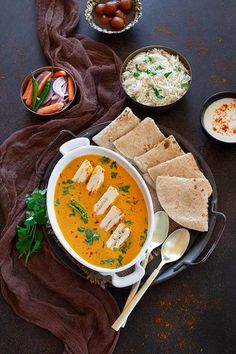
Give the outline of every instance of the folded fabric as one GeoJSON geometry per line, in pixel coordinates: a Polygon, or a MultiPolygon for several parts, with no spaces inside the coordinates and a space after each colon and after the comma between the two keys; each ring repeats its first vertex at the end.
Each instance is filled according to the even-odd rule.
{"type": "MultiPolygon", "coordinates": [[[[27,267],[19,260],[15,250],[15,242],[16,226],[22,223],[25,211],[25,195],[32,192],[39,185],[39,181],[35,174],[34,168],[36,159],[47,146],[62,129],[69,129],[78,133],[94,123],[114,119],[120,113],[124,100],[124,95],[119,83],[120,60],[109,47],[81,35],[72,35],[78,22],[79,16],[76,0],[37,0],[37,20],[39,40],[45,55],[51,65],[57,65],[65,67],[74,75],[80,91],[80,96],[75,105],[69,110],[63,113],[56,119],[20,130],[8,138],[0,147],[0,188],[1,208],[3,212],[4,224],[0,240],[0,277],[2,294],[17,314],[26,320],[47,329],[64,342],[66,353],[87,354],[107,354],[112,352],[118,338],[111,326],[119,312],[118,306],[108,291],[90,283],[67,269],[52,255],[46,240],[44,240],[42,250],[32,256],[27,267]]],[[[40,169],[42,174],[59,147],[54,146],[41,162],[40,169]]]]}

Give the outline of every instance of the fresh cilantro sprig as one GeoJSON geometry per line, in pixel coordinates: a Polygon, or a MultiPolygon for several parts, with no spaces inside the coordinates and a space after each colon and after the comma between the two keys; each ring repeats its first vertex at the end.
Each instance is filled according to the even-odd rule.
{"type": "Polygon", "coordinates": [[[94,232],[95,231],[96,231],[95,229],[91,230],[92,229],[87,229],[83,227],[79,227],[76,229],[80,232],[84,232],[85,234],[85,243],[91,246],[91,244],[92,246],[94,241],[98,241],[100,236],[100,235],[94,232]]]}
{"type": "Polygon", "coordinates": [[[26,265],[27,264],[29,257],[34,253],[38,251],[41,247],[43,236],[42,232],[38,228],[38,226],[47,224],[48,220],[46,213],[46,190],[35,189],[31,195],[26,195],[26,203],[27,207],[26,214],[26,218],[23,223],[23,226],[17,226],[17,233],[18,239],[16,243],[16,248],[19,254],[19,258],[24,256],[25,260],[26,265]]]}

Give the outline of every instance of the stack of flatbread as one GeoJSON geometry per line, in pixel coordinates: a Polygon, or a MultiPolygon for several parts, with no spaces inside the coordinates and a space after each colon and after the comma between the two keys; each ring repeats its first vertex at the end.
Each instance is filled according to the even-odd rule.
{"type": "Polygon", "coordinates": [[[211,185],[199,168],[195,159],[191,153],[185,153],[181,148],[173,135],[165,137],[152,118],[146,118],[142,121],[134,115],[131,109],[127,107],[116,119],[98,134],[93,137],[93,141],[98,145],[114,150],[118,152],[134,164],[141,172],[146,181],[156,192],[159,203],[169,216],[173,220],[180,225],[193,230],[204,231],[208,231],[208,201],[212,191],[211,185]]]}

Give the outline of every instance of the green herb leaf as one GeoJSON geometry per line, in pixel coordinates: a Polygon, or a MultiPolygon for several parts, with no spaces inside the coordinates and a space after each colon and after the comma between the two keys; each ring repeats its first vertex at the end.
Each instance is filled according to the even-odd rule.
{"type": "Polygon", "coordinates": [[[120,190],[126,193],[130,192],[129,191],[130,185],[126,185],[124,186],[120,186],[119,189],[120,190]]]}
{"type": "Polygon", "coordinates": [[[147,236],[147,230],[145,227],[144,231],[144,235],[140,235],[140,241],[139,246],[142,247],[143,247],[144,244],[146,240],[147,236]]]}
{"type": "Polygon", "coordinates": [[[110,259],[101,260],[100,263],[101,264],[109,264],[114,262],[114,258],[108,258],[110,259]]]}
{"type": "Polygon", "coordinates": [[[138,66],[138,64],[136,64],[135,67],[138,72],[142,72],[141,71],[138,66]]]}
{"type": "Polygon", "coordinates": [[[60,200],[61,199],[57,198],[54,203],[55,206],[59,206],[60,204],[60,200]]]}
{"type": "Polygon", "coordinates": [[[124,223],[128,225],[132,225],[134,222],[130,220],[125,220],[124,223]]]}
{"type": "Polygon", "coordinates": [[[150,68],[149,70],[148,68],[145,72],[147,72],[145,73],[149,75],[151,72],[150,68]]]}
{"type": "Polygon", "coordinates": [[[117,162],[116,161],[112,161],[111,165],[110,163],[110,168],[112,169],[114,169],[112,168],[117,169],[117,162]]]}
{"type": "Polygon", "coordinates": [[[146,62],[144,63],[152,63],[153,61],[152,57],[148,56],[146,56],[144,61],[146,62]]]}
{"type": "Polygon", "coordinates": [[[189,88],[190,84],[188,81],[187,83],[185,83],[181,84],[181,86],[182,88],[187,89],[189,88]]]}
{"type": "Polygon", "coordinates": [[[124,257],[121,255],[119,255],[117,259],[117,267],[123,266],[122,265],[122,261],[124,257]]]}
{"type": "Polygon", "coordinates": [[[98,160],[103,164],[108,164],[110,162],[110,158],[109,158],[105,156],[102,157],[98,160]]]}
{"type": "Polygon", "coordinates": [[[67,181],[63,181],[62,184],[72,184],[75,182],[73,180],[69,179],[67,181]]]}
{"type": "Polygon", "coordinates": [[[158,89],[154,87],[153,87],[153,89],[155,96],[159,99],[164,99],[165,97],[159,93],[163,90],[159,89],[158,89]]]}
{"type": "Polygon", "coordinates": [[[84,227],[79,227],[76,229],[80,232],[85,232],[85,241],[88,245],[92,245],[93,243],[93,241],[98,241],[100,237],[101,236],[93,231],[94,230],[83,228],[84,227]]]}
{"type": "Polygon", "coordinates": [[[123,245],[120,247],[119,251],[123,252],[122,253],[122,254],[126,254],[128,249],[129,249],[132,243],[133,242],[127,242],[125,241],[123,245]]]}
{"type": "Polygon", "coordinates": [[[116,178],[117,176],[117,172],[111,172],[111,178],[116,178]]]}
{"type": "Polygon", "coordinates": [[[68,186],[64,187],[63,188],[63,195],[68,195],[69,193],[69,189],[75,189],[75,186],[71,185],[68,186]]]}
{"type": "Polygon", "coordinates": [[[168,72],[167,71],[164,75],[167,79],[172,73],[172,71],[168,72]]]}
{"type": "Polygon", "coordinates": [[[16,248],[18,252],[20,257],[25,256],[25,262],[27,263],[29,257],[40,249],[43,236],[42,232],[37,229],[38,225],[43,225],[47,223],[48,219],[46,213],[46,189],[44,190],[35,189],[31,195],[26,195],[26,203],[27,207],[26,214],[26,218],[24,221],[24,227],[17,226],[17,233],[18,239],[16,243],[16,248]]]}
{"type": "Polygon", "coordinates": [[[177,72],[181,72],[182,69],[180,67],[176,67],[174,70],[177,72]]]}
{"type": "Polygon", "coordinates": [[[165,68],[160,65],[154,68],[157,70],[163,70],[165,68]]]}
{"type": "Polygon", "coordinates": [[[140,75],[140,73],[138,72],[134,72],[133,75],[135,77],[139,77],[140,75]]]}

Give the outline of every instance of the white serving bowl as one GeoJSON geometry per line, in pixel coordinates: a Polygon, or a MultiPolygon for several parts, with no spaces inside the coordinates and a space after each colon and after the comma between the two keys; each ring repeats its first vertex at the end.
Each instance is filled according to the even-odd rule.
{"type": "Polygon", "coordinates": [[[77,261],[90,269],[98,272],[104,276],[111,276],[112,280],[112,284],[116,287],[124,287],[132,285],[141,279],[145,272],[144,268],[140,264],[143,259],[151,241],[152,233],[153,235],[154,214],[153,205],[151,197],[147,187],[143,179],[136,169],[124,158],[112,150],[96,146],[90,146],[90,141],[86,138],[76,138],[67,142],[60,147],[60,152],[64,155],[55,166],[49,179],[47,191],[47,207],[48,215],[51,225],[58,240],[65,250],[77,261]],[[116,161],[131,175],[138,185],[142,193],[146,205],[148,216],[148,228],[146,241],[137,256],[130,262],[126,265],[115,269],[110,269],[96,266],[88,262],[75,252],[65,238],[58,224],[55,212],[54,203],[54,194],[57,181],[60,174],[69,163],[80,156],[90,155],[91,154],[105,156],[116,161]],[[120,277],[117,273],[124,271],[132,267],[135,266],[134,270],[131,274],[120,277]]]}

